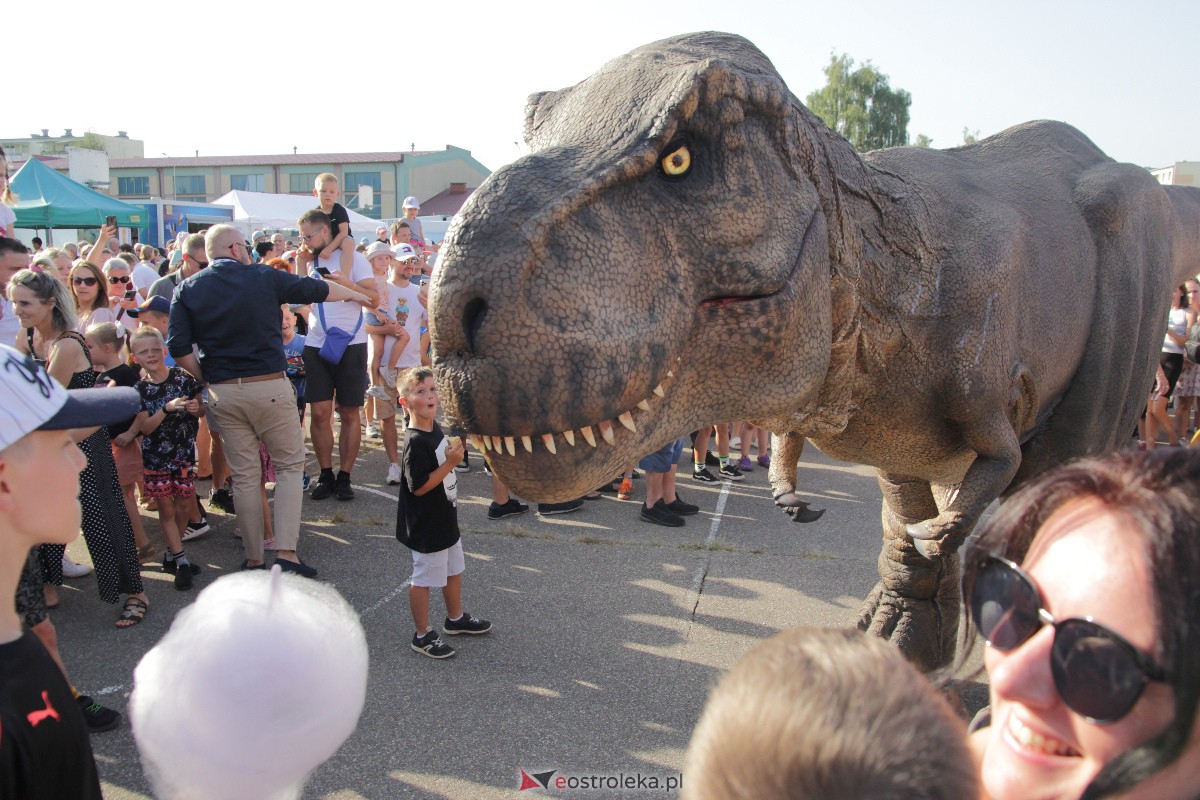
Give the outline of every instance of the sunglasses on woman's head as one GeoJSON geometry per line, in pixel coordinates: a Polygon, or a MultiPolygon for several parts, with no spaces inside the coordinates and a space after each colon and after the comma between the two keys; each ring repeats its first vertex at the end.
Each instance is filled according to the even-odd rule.
{"type": "Polygon", "coordinates": [[[127,283],[130,281],[130,276],[109,276],[108,281],[110,284],[127,283]]]}
{"type": "Polygon", "coordinates": [[[95,286],[98,282],[95,277],[76,277],[72,279],[72,283],[76,285],[95,286]]]}
{"type": "Polygon", "coordinates": [[[1150,658],[1113,631],[1089,618],[1054,619],[1044,608],[1039,593],[1031,578],[1016,563],[991,555],[976,577],[970,600],[972,613],[980,632],[990,646],[1002,651],[1015,650],[1048,624],[1054,627],[1054,638],[1051,650],[1051,669],[1056,689],[1067,707],[1093,724],[1102,725],[1117,722],[1133,708],[1149,681],[1166,681],[1165,671],[1150,658]]]}

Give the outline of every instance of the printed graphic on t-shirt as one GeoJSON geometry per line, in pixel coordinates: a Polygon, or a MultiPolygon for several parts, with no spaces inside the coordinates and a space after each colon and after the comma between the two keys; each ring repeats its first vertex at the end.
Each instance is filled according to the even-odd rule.
{"type": "MultiPolygon", "coordinates": [[[[443,485],[446,495],[452,506],[457,507],[457,474],[454,470],[450,470],[443,480],[443,485]]],[[[436,448],[436,455],[439,465],[445,464],[446,460],[446,453],[449,443],[448,437],[443,436],[436,448]]]]}

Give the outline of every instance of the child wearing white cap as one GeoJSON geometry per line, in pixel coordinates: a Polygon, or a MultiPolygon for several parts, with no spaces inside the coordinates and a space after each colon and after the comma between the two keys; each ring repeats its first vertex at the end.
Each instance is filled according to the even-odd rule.
{"type": "MultiPolygon", "coordinates": [[[[127,389],[90,389],[67,392],[32,357],[0,344],[0,598],[16,598],[21,574],[31,548],[43,543],[65,544],[75,538],[80,527],[79,476],[87,461],[75,441],[89,431],[71,430],[115,423],[133,414],[138,404],[137,392],[127,389]]],[[[34,633],[24,629],[14,601],[0,605],[0,777],[0,796],[29,798],[40,797],[98,798],[102,796],[82,710],[59,666],[34,633]]]]}

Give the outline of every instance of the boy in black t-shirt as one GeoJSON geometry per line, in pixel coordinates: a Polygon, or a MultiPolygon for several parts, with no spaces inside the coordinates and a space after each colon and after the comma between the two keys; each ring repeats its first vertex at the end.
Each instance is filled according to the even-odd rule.
{"type": "Polygon", "coordinates": [[[67,543],[76,537],[80,525],[79,474],[87,462],[70,429],[110,424],[130,416],[137,408],[137,393],[129,389],[93,389],[68,392],[27,355],[0,344],[0,408],[4,409],[4,424],[0,426],[0,599],[0,711],[0,797],[33,800],[44,798],[100,799],[102,795],[83,715],[64,676],[45,647],[31,631],[24,630],[15,603],[21,573],[31,548],[40,543],[67,543]]]}
{"type": "Polygon", "coordinates": [[[457,519],[457,481],[454,469],[464,458],[464,444],[459,437],[445,437],[436,421],[438,394],[433,370],[427,367],[413,367],[400,374],[397,383],[401,403],[409,414],[401,458],[402,469],[397,520],[397,539],[413,551],[413,574],[410,589],[410,604],[416,630],[410,646],[417,652],[438,659],[450,658],[456,651],[444,643],[429,623],[429,596],[431,587],[441,587],[448,615],[442,628],[447,635],[488,633],[492,623],[463,612],[461,597],[461,576],[465,566],[457,519]]]}
{"type": "Polygon", "coordinates": [[[329,217],[332,234],[331,240],[319,254],[319,258],[330,259],[334,253],[340,250],[341,275],[350,276],[356,247],[351,230],[348,213],[344,206],[337,202],[339,194],[339,182],[336,176],[330,173],[322,173],[316,177],[313,194],[318,198],[320,209],[329,217]]]}

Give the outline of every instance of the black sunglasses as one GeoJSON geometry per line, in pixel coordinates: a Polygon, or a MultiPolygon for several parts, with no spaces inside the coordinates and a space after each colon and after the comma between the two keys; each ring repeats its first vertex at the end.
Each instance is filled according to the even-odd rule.
{"type": "Polygon", "coordinates": [[[127,283],[131,280],[129,276],[109,276],[108,281],[110,284],[127,283]]]}
{"type": "Polygon", "coordinates": [[[72,283],[76,285],[95,286],[98,282],[95,277],[76,277],[72,279],[72,283]]]}
{"type": "Polygon", "coordinates": [[[1067,707],[1093,724],[1102,725],[1114,723],[1126,715],[1138,701],[1147,683],[1167,681],[1166,672],[1150,658],[1116,633],[1088,618],[1055,619],[1046,611],[1034,582],[1018,565],[998,556],[990,556],[976,577],[971,596],[971,611],[980,632],[990,646],[1002,651],[1011,651],[1026,642],[1046,624],[1052,625],[1055,631],[1051,654],[1051,668],[1056,689],[1067,707]]]}

